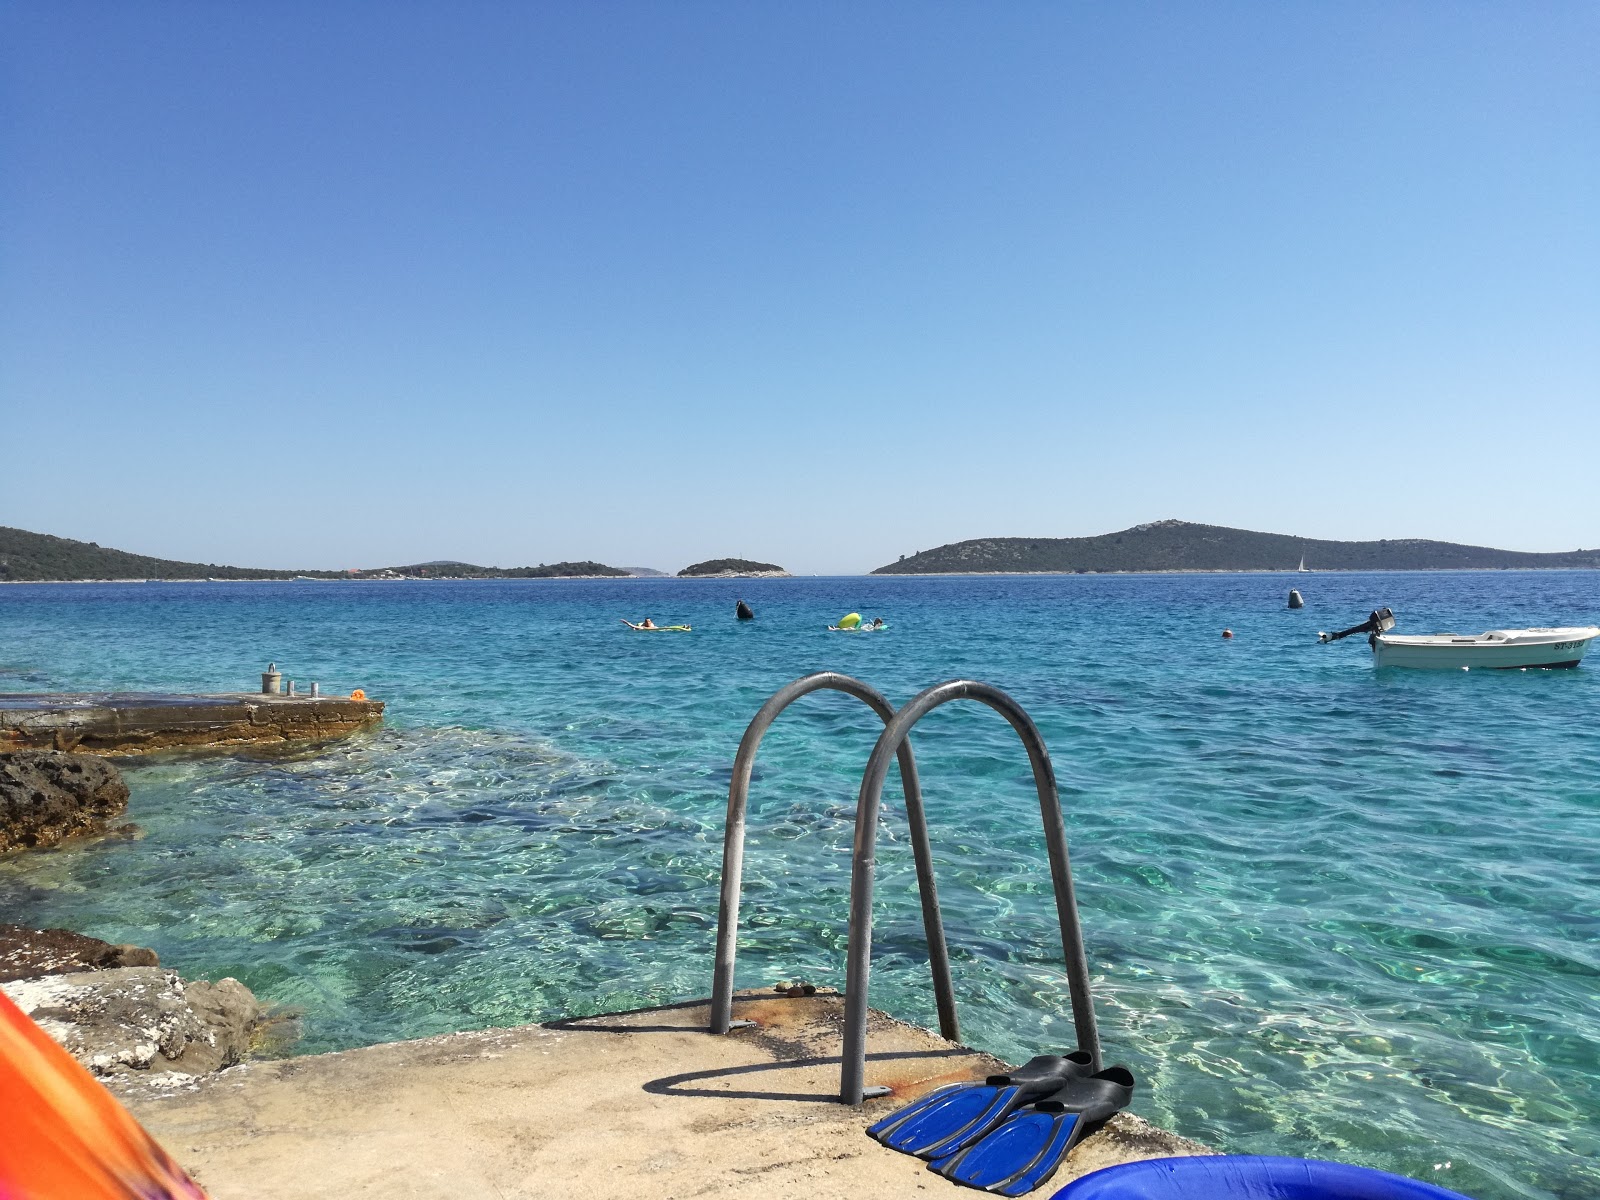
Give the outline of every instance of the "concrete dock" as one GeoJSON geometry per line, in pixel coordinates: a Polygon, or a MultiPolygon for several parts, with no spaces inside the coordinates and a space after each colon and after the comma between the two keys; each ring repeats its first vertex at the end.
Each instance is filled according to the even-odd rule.
{"type": "MultiPolygon", "coordinates": [[[[911,1196],[960,1200],[971,1194],[928,1171],[925,1162],[884,1148],[863,1134],[870,1122],[941,1084],[979,1078],[1000,1068],[992,1058],[874,1012],[868,1032],[868,1083],[890,1085],[895,1093],[854,1110],[837,1101],[842,1000],[830,994],[791,998],[747,992],[736,1000],[735,1016],[757,1024],[720,1037],[708,1034],[706,1001],[518,1028],[449,1035],[325,1055],[245,1064],[173,1094],[146,1089],[122,1093],[135,1115],[218,1200],[287,1200],[370,1195],[396,1200],[532,1200],[611,1200],[616,1196],[797,1198],[835,1200],[911,1196]]],[[[1211,1152],[1123,1112],[1086,1140],[1037,1195],[1047,1197],[1070,1179],[1116,1162],[1211,1152]]]]}
{"type": "Polygon", "coordinates": [[[385,705],[380,701],[329,696],[313,697],[241,693],[210,695],[176,695],[129,692],[69,694],[0,694],[0,750],[49,749],[107,755],[127,755],[178,747],[322,740],[345,735],[380,721],[385,705]]]}

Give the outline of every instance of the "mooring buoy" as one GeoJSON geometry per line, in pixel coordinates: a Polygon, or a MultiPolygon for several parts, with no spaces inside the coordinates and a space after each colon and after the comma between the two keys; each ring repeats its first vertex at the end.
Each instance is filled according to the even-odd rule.
{"type": "Polygon", "coordinates": [[[1301,593],[1298,589],[1291,589],[1288,595],[1287,606],[1290,609],[1299,609],[1304,607],[1304,600],[1301,593]]]}

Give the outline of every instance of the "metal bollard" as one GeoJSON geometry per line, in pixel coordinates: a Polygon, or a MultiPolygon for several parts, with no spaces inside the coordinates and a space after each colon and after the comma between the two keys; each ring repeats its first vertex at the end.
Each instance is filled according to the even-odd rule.
{"type": "Polygon", "coordinates": [[[296,695],[295,682],[291,680],[286,682],[286,693],[289,697],[293,697],[296,695]]]}
{"type": "Polygon", "coordinates": [[[315,699],[320,697],[320,691],[319,682],[313,681],[310,685],[310,697],[315,699]]]}

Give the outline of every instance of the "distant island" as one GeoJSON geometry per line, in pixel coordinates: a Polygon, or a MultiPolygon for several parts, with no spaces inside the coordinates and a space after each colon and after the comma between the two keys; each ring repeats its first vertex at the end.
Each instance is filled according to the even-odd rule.
{"type": "Polygon", "coordinates": [[[778,565],[733,558],[722,558],[693,564],[678,572],[679,578],[737,578],[760,577],[789,577],[790,573],[778,565]]]}
{"type": "Polygon", "coordinates": [[[84,542],[0,526],[0,582],[64,582],[90,580],[239,580],[434,579],[628,577],[631,572],[592,561],[568,562],[513,568],[488,567],[448,560],[393,567],[336,571],[258,569],[161,559],[103,547],[93,542],[84,542]]]}
{"type": "Polygon", "coordinates": [[[592,561],[566,562],[514,568],[489,567],[449,560],[442,560],[418,564],[350,573],[357,577],[371,578],[379,577],[474,579],[487,578],[527,578],[628,577],[631,572],[592,561]]]}
{"type": "Polygon", "coordinates": [[[874,570],[874,574],[1174,572],[1178,571],[1296,571],[1303,561],[1308,571],[1346,571],[1561,568],[1600,569],[1600,549],[1547,553],[1509,551],[1422,539],[1388,539],[1376,541],[1332,541],[1206,525],[1171,519],[1142,524],[1119,532],[1076,538],[990,538],[967,540],[916,553],[874,570]]]}

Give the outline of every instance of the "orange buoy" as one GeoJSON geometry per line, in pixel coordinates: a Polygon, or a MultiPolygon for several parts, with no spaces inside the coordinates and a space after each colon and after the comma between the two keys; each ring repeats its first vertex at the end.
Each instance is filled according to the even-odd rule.
{"type": "Polygon", "coordinates": [[[349,697],[353,701],[364,701],[366,698],[366,693],[361,689],[354,689],[349,697]]]}
{"type": "Polygon", "coordinates": [[[1234,636],[1231,629],[1224,629],[1222,636],[1223,639],[1230,639],[1234,636]]]}

